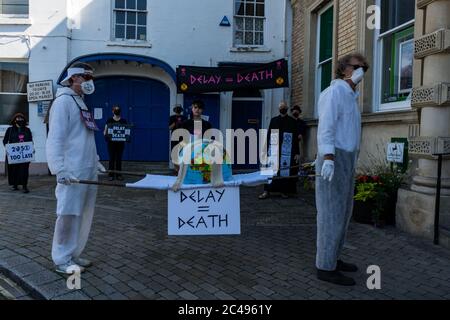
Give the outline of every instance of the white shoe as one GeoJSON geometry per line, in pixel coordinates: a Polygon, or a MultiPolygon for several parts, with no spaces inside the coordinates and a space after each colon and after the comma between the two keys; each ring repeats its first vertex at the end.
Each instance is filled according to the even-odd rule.
{"type": "Polygon", "coordinates": [[[84,267],[77,264],[72,261],[69,261],[68,263],[60,265],[57,265],[55,271],[59,273],[70,275],[74,274],[78,269],[80,273],[81,273],[85,271],[85,269],[84,267]]]}
{"type": "Polygon", "coordinates": [[[92,262],[89,260],[81,258],[73,258],[73,262],[82,267],[87,268],[91,266],[92,266],[92,262]]]}

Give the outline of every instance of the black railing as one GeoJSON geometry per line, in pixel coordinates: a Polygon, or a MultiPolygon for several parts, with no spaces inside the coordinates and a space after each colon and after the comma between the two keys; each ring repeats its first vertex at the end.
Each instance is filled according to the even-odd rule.
{"type": "Polygon", "coordinates": [[[442,168],[442,164],[443,156],[448,155],[450,155],[450,153],[443,153],[439,154],[433,154],[434,156],[438,156],[438,164],[437,181],[436,192],[435,207],[435,211],[434,232],[434,244],[437,245],[439,244],[439,227],[440,205],[441,183],[442,168]]]}

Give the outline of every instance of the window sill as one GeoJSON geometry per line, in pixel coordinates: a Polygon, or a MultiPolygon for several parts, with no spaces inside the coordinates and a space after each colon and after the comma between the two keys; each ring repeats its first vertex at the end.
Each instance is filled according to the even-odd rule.
{"type": "Polygon", "coordinates": [[[406,111],[411,110],[411,100],[405,100],[407,101],[394,102],[382,104],[380,105],[378,110],[375,112],[381,112],[400,111],[406,111]]]}
{"type": "Polygon", "coordinates": [[[0,15],[0,25],[31,25],[32,23],[31,19],[27,18],[19,17],[5,17],[0,15]]]}
{"type": "Polygon", "coordinates": [[[230,50],[230,52],[271,52],[271,49],[267,48],[268,47],[254,46],[241,46],[239,47],[232,47],[230,50]]]}
{"type": "Polygon", "coordinates": [[[112,46],[127,47],[146,48],[150,48],[152,47],[151,43],[147,42],[143,42],[127,41],[121,41],[117,40],[119,41],[111,41],[107,43],[107,46],[112,46]]]}

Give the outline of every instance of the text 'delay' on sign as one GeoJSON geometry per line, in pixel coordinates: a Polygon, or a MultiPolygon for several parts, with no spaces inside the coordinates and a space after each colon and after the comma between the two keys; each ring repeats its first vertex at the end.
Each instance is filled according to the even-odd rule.
{"type": "Polygon", "coordinates": [[[168,235],[223,235],[240,234],[240,208],[239,187],[225,187],[216,189],[212,188],[202,188],[187,190],[181,190],[177,192],[168,191],[168,235]]]}

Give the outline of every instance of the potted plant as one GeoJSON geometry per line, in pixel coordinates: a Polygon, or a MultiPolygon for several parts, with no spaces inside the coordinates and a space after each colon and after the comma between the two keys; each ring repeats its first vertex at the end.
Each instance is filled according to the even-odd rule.
{"type": "Polygon", "coordinates": [[[353,217],[355,221],[362,223],[373,224],[378,227],[382,227],[385,225],[395,225],[395,211],[397,199],[397,192],[403,182],[405,175],[392,167],[379,169],[377,175],[359,175],[356,180],[355,185],[355,191],[353,217]]]}

